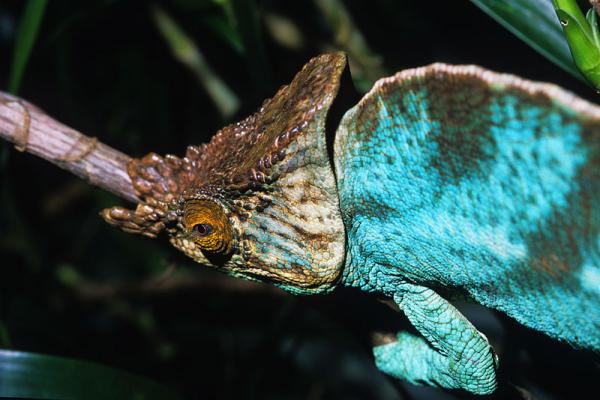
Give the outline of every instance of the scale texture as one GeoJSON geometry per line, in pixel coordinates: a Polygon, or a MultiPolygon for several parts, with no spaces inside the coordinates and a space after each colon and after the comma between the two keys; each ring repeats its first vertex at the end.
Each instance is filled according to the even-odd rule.
{"type": "Polygon", "coordinates": [[[460,67],[439,64],[404,72],[383,80],[355,107],[346,114],[339,128],[335,148],[340,203],[348,237],[348,252],[343,283],[377,292],[399,278],[431,287],[444,287],[465,292],[478,303],[503,311],[523,324],[578,347],[600,350],[600,109],[574,97],[552,85],[531,83],[512,76],[496,74],[474,66],[460,67]]]}

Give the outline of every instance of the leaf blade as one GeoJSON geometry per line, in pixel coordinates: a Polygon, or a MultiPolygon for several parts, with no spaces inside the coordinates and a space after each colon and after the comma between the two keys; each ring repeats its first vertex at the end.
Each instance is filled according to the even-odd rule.
{"type": "Polygon", "coordinates": [[[584,78],[575,65],[571,55],[567,41],[564,36],[558,19],[550,0],[471,0],[475,5],[498,22],[515,35],[551,61],[578,79],[584,81],[584,78]]]}
{"type": "Polygon", "coordinates": [[[170,390],[152,381],[137,375],[91,362],[81,360],[24,352],[5,350],[0,350],[0,397],[19,397],[45,399],[66,399],[85,398],[89,399],[126,398],[143,400],[166,399],[178,399],[177,395],[170,390]]]}

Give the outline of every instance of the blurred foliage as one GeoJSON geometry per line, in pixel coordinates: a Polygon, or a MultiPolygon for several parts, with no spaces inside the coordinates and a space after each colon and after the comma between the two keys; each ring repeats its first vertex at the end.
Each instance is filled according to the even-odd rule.
{"type": "MultiPolygon", "coordinates": [[[[123,202],[32,156],[15,152],[10,145],[0,142],[0,347],[87,360],[142,375],[174,389],[187,399],[214,398],[284,398],[457,399],[465,395],[417,387],[385,377],[373,367],[369,347],[374,333],[391,332],[408,325],[402,316],[375,298],[350,290],[340,290],[331,295],[301,298],[290,296],[270,286],[236,280],[191,264],[161,239],[153,241],[127,235],[102,223],[97,211],[123,202]]],[[[424,2],[416,0],[316,0],[299,2],[223,0],[168,0],[151,3],[139,0],[57,0],[47,3],[28,63],[18,64],[23,78],[19,94],[48,111],[55,118],[135,157],[150,152],[182,154],[186,145],[206,142],[218,129],[251,113],[281,85],[287,83],[311,56],[340,48],[349,54],[356,87],[365,92],[378,77],[403,69],[433,62],[472,63],[537,80],[552,81],[589,97],[587,88],[525,45],[469,2],[424,2]]],[[[587,355],[573,351],[489,311],[468,307],[464,311],[488,336],[501,356],[503,388],[495,398],[515,398],[515,393],[527,392],[542,400],[573,397],[575,391],[597,389],[598,368],[587,355]]],[[[21,39],[31,1],[0,2],[0,84],[10,81],[12,54],[27,54],[34,41],[21,39]]]]}
{"type": "Polygon", "coordinates": [[[8,89],[11,93],[16,94],[18,90],[32,48],[36,38],[46,5],[46,0],[29,0],[24,10],[23,15],[20,19],[19,28],[15,43],[13,61],[8,89]]]}
{"type": "Polygon", "coordinates": [[[155,7],[153,13],[156,25],[165,39],[172,49],[173,56],[190,69],[196,76],[203,86],[207,93],[211,98],[222,117],[227,118],[231,117],[239,109],[239,101],[237,97],[227,86],[210,68],[207,64],[203,56],[197,47],[193,42],[169,16],[160,7],[155,7]]]}

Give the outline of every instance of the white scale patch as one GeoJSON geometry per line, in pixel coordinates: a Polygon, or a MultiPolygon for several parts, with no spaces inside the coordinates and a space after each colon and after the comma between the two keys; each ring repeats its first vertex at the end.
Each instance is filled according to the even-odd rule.
{"type": "Polygon", "coordinates": [[[600,266],[589,263],[583,264],[583,266],[579,274],[579,282],[583,288],[596,293],[600,295],[600,266]]]}

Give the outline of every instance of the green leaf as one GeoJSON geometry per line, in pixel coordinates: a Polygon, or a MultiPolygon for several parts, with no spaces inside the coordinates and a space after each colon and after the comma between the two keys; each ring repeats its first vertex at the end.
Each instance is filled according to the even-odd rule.
{"type": "Polygon", "coordinates": [[[598,26],[597,18],[597,14],[593,8],[590,8],[587,13],[586,15],[586,19],[592,31],[592,36],[594,43],[596,47],[600,47],[600,34],[598,26]]]}
{"type": "Polygon", "coordinates": [[[583,14],[575,0],[553,0],[555,10],[570,48],[575,63],[585,78],[596,90],[600,89],[600,48],[597,41],[597,25],[594,11],[588,12],[587,19],[583,14]]]}
{"type": "Polygon", "coordinates": [[[567,41],[563,34],[560,23],[550,0],[472,0],[473,3],[518,37],[547,58],[580,80],[585,80],[573,61],[567,41]]]}
{"type": "Polygon", "coordinates": [[[125,399],[143,400],[164,399],[180,399],[174,392],[152,381],[127,372],[86,361],[31,353],[4,350],[0,350],[0,397],[6,397],[48,399],[125,399]]]}
{"type": "Polygon", "coordinates": [[[17,94],[25,69],[43,17],[46,4],[46,0],[29,0],[26,5],[23,16],[22,16],[17,34],[8,88],[10,93],[17,94]]]}

